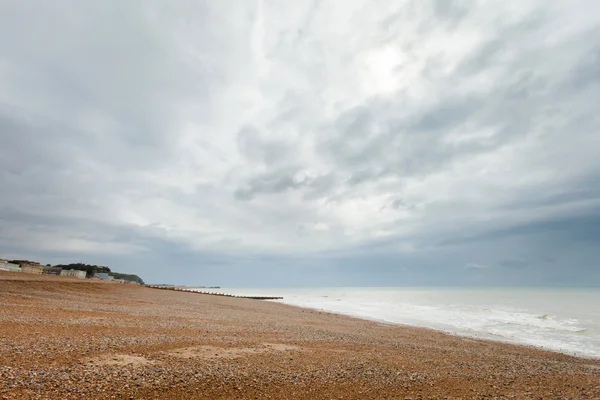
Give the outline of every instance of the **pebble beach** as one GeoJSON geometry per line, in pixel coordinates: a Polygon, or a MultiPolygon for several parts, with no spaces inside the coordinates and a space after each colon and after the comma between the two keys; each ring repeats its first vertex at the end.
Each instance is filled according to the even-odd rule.
{"type": "Polygon", "coordinates": [[[427,329],[384,324],[264,301],[147,288],[142,286],[0,271],[0,399],[600,399],[600,360],[588,359],[508,344],[458,337],[427,329]]]}

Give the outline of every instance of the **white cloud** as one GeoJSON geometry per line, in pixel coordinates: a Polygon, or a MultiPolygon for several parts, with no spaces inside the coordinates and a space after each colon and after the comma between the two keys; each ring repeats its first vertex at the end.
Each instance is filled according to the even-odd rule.
{"type": "MultiPolygon", "coordinates": [[[[584,191],[598,179],[600,142],[598,46],[600,19],[595,1],[549,2],[539,0],[498,2],[389,1],[297,2],[256,1],[252,2],[107,2],[100,4],[70,1],[61,9],[40,2],[37,9],[15,0],[0,5],[0,154],[1,216],[17,216],[31,225],[31,230],[17,232],[24,244],[32,233],[65,239],[65,248],[104,251],[107,242],[119,242],[122,230],[183,245],[199,251],[291,254],[362,249],[374,240],[388,241],[390,252],[412,252],[462,237],[595,212],[600,196],[588,193],[579,201],[563,198],[564,194],[584,191]],[[81,243],[66,240],[90,223],[111,225],[95,239],[93,233],[81,243]]],[[[131,237],[131,252],[146,245],[131,237]]],[[[8,227],[0,239],[15,240],[8,227]]]]}

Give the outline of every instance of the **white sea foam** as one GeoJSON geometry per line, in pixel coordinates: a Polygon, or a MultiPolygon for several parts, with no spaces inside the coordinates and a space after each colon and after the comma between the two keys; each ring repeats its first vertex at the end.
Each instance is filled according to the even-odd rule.
{"type": "Polygon", "coordinates": [[[481,289],[399,288],[320,288],[313,289],[218,289],[222,292],[236,294],[269,295],[280,295],[284,297],[282,303],[381,321],[432,328],[456,334],[535,346],[561,352],[596,358],[600,358],[600,289],[547,289],[503,288],[481,289]]]}

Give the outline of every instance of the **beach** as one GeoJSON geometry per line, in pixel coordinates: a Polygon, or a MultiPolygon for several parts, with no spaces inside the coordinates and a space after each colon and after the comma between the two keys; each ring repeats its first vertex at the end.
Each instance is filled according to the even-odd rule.
{"type": "Polygon", "coordinates": [[[600,399],[600,360],[580,358],[538,349],[449,335],[433,330],[381,323],[270,302],[146,288],[142,286],[85,280],[75,278],[0,272],[0,399],[7,399],[410,399],[600,399]]]}

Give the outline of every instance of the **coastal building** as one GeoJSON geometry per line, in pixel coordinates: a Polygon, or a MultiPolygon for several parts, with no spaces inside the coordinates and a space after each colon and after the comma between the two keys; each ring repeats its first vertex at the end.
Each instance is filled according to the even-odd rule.
{"type": "Polygon", "coordinates": [[[73,276],[77,277],[81,279],[85,279],[86,277],[86,271],[78,270],[65,270],[63,269],[60,273],[61,276],[73,276]]]}
{"type": "Polygon", "coordinates": [[[99,278],[103,280],[114,280],[114,277],[110,275],[107,273],[95,273],[94,277],[99,278]]]}
{"type": "Polygon", "coordinates": [[[41,264],[37,263],[29,262],[25,262],[20,265],[22,272],[26,273],[37,274],[42,274],[43,272],[43,268],[44,268],[41,264]]]}
{"type": "Polygon", "coordinates": [[[17,272],[21,272],[21,267],[17,264],[11,263],[5,260],[0,260],[0,271],[17,272]]]}
{"type": "Polygon", "coordinates": [[[61,267],[45,266],[43,268],[43,273],[49,275],[61,275],[62,268],[61,267]]]}

